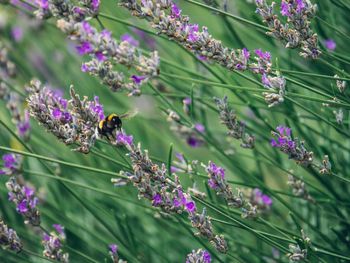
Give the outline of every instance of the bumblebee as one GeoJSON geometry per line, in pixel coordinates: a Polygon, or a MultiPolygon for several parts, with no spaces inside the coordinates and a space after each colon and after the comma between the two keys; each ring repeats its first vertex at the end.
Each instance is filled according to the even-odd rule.
{"type": "Polygon", "coordinates": [[[113,113],[105,117],[105,119],[101,120],[98,125],[97,130],[99,136],[106,136],[109,140],[110,136],[114,137],[113,133],[116,128],[119,132],[121,130],[122,126],[122,119],[125,118],[129,118],[135,115],[137,113],[127,113],[120,115],[113,113]]]}

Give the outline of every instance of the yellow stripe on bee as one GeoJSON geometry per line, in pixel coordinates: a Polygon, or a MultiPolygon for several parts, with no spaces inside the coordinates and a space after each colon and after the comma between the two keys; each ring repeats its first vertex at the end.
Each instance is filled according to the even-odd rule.
{"type": "Polygon", "coordinates": [[[99,123],[99,128],[102,129],[104,124],[105,120],[101,120],[99,123]]]}
{"type": "Polygon", "coordinates": [[[111,121],[113,117],[118,117],[118,115],[116,114],[110,114],[107,118],[108,121],[111,121]]]}

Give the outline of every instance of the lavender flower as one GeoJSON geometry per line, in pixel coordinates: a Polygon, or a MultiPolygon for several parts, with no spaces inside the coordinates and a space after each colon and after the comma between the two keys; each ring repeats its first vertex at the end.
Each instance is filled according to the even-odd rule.
{"type": "Polygon", "coordinates": [[[126,263],[126,261],[124,261],[120,259],[119,260],[118,250],[118,246],[115,244],[110,244],[109,247],[109,253],[112,259],[113,263],[126,263]]]}
{"type": "Polygon", "coordinates": [[[214,39],[208,32],[207,27],[203,27],[200,31],[198,24],[191,24],[188,16],[184,16],[176,4],[169,0],[145,0],[140,2],[136,0],[122,0],[120,4],[130,10],[134,16],[146,19],[151,22],[152,27],[156,29],[159,33],[167,35],[171,39],[177,42],[197,55],[205,57],[210,60],[214,61],[228,69],[234,71],[243,71],[248,70],[257,74],[269,74],[271,70],[271,57],[269,53],[256,50],[256,56],[252,57],[246,48],[240,49],[230,49],[222,45],[221,41],[214,39]]]}
{"type": "Polygon", "coordinates": [[[216,104],[219,111],[219,117],[222,123],[226,126],[228,130],[227,135],[234,138],[242,141],[241,146],[241,147],[250,149],[254,148],[255,137],[249,134],[245,131],[247,125],[243,122],[238,120],[238,118],[234,110],[230,109],[230,108],[227,101],[228,99],[226,95],[223,99],[215,98],[214,99],[216,104]]]}
{"type": "Polygon", "coordinates": [[[336,42],[332,39],[328,39],[324,41],[325,47],[329,50],[331,51],[335,50],[336,46],[336,42]]]}
{"type": "Polygon", "coordinates": [[[257,188],[256,188],[249,191],[249,201],[252,206],[255,207],[257,213],[260,214],[266,214],[271,210],[272,202],[273,204],[272,198],[265,194],[263,194],[261,190],[257,188]]]}
{"type": "Polygon", "coordinates": [[[332,174],[332,166],[330,161],[328,155],[325,155],[322,161],[322,162],[319,172],[321,174],[332,174]]]}
{"type": "Polygon", "coordinates": [[[55,260],[59,262],[68,263],[69,261],[69,254],[62,251],[62,243],[65,239],[65,236],[64,229],[61,225],[55,224],[52,226],[54,227],[56,231],[51,232],[50,234],[44,233],[42,241],[44,248],[43,252],[43,256],[48,258],[52,260],[55,260]]]}
{"type": "MultiPolygon", "coordinates": [[[[187,212],[189,218],[193,227],[197,229],[200,235],[208,239],[215,247],[219,251],[223,253],[227,253],[227,246],[223,236],[216,235],[213,231],[210,219],[206,214],[206,210],[204,208],[201,214],[197,213],[198,209],[195,202],[188,193],[184,192],[178,177],[175,174],[175,180],[173,181],[167,178],[167,170],[165,164],[158,165],[153,163],[148,155],[148,151],[142,151],[140,143],[136,146],[132,141],[125,138],[127,135],[123,133],[122,138],[117,141],[122,142],[129,152],[128,154],[132,163],[133,173],[125,172],[129,179],[139,191],[139,198],[144,198],[150,201],[153,206],[160,208],[163,212],[170,213],[180,213],[187,212]]],[[[120,179],[112,179],[112,183],[117,181],[120,179]]]]}
{"type": "Polygon", "coordinates": [[[277,132],[272,131],[272,135],[278,139],[272,139],[271,142],[272,147],[278,148],[284,153],[288,154],[289,158],[295,160],[299,164],[307,166],[311,164],[313,160],[313,153],[307,151],[304,145],[304,141],[299,141],[298,138],[292,138],[292,133],[291,128],[280,126],[276,127],[277,132]]]}
{"type": "MultiPolygon", "coordinates": [[[[345,91],[347,82],[345,81],[341,81],[343,80],[336,79],[336,85],[338,89],[341,93],[345,93],[343,92],[345,91]]],[[[334,78],[338,78],[340,77],[336,74],[335,76],[334,74],[334,78]]]]}
{"type": "Polygon", "coordinates": [[[131,30],[138,36],[139,36],[142,41],[142,43],[145,43],[151,50],[155,50],[156,48],[156,42],[154,38],[148,35],[148,34],[141,30],[136,28],[132,28],[131,30]]]}
{"type": "Polygon", "coordinates": [[[17,253],[21,252],[23,245],[21,241],[17,235],[16,231],[11,228],[10,228],[4,223],[3,219],[0,218],[0,246],[6,249],[8,249],[13,251],[17,253]]]}
{"type": "Polygon", "coordinates": [[[199,133],[204,133],[205,131],[204,126],[201,124],[197,124],[192,128],[189,127],[182,124],[180,120],[180,116],[172,110],[168,110],[169,115],[167,119],[170,124],[170,129],[176,134],[180,136],[178,137],[184,138],[187,143],[187,144],[193,148],[197,148],[202,146],[205,142],[199,133]]]}
{"type": "Polygon", "coordinates": [[[298,262],[303,261],[307,259],[308,251],[308,247],[309,247],[311,242],[310,238],[306,236],[302,228],[301,231],[302,237],[296,246],[295,244],[290,244],[289,247],[290,253],[287,254],[288,258],[289,258],[290,262],[298,262]]]}
{"type": "Polygon", "coordinates": [[[138,41],[129,34],[123,34],[120,39],[122,40],[120,41],[126,41],[131,45],[135,47],[138,47],[139,45],[139,41],[138,41]]]}
{"type": "Polygon", "coordinates": [[[100,120],[104,119],[103,107],[99,102],[98,97],[95,97],[93,101],[89,101],[86,96],[82,101],[80,98],[75,92],[71,85],[70,91],[71,99],[68,101],[59,96],[45,86],[43,88],[39,81],[33,80],[30,85],[29,89],[30,95],[28,99],[30,114],[42,125],[46,128],[46,130],[54,134],[59,140],[68,145],[75,143],[78,143],[80,146],[74,150],[84,153],[88,153],[95,142],[96,138],[96,128],[100,120]]]}
{"type": "Polygon", "coordinates": [[[208,174],[209,180],[208,178],[208,183],[209,187],[216,191],[218,195],[221,195],[226,201],[229,206],[232,206],[238,208],[242,208],[245,204],[245,202],[241,191],[238,190],[238,196],[234,195],[231,188],[228,184],[225,178],[225,170],[221,167],[218,166],[214,163],[210,161],[209,162],[207,166],[203,165],[205,168],[208,174]]]}
{"type": "Polygon", "coordinates": [[[34,226],[40,226],[40,213],[36,207],[38,203],[38,198],[34,194],[34,189],[27,186],[23,186],[18,183],[17,177],[13,176],[9,180],[6,184],[6,186],[9,191],[9,200],[15,203],[17,212],[21,214],[25,217],[25,224],[30,224],[34,226]]]}
{"type": "Polygon", "coordinates": [[[306,200],[311,202],[315,202],[313,198],[311,196],[306,188],[304,181],[301,180],[292,175],[288,175],[288,180],[287,184],[292,188],[292,191],[294,195],[302,198],[306,200]]]}
{"type": "Polygon", "coordinates": [[[255,1],[257,6],[256,12],[263,18],[263,22],[267,24],[271,31],[266,34],[271,35],[285,43],[285,48],[301,48],[299,55],[305,58],[310,58],[314,59],[318,58],[321,52],[318,46],[318,39],[317,34],[312,31],[310,24],[316,13],[317,6],[312,4],[309,0],[282,0],[280,10],[281,15],[287,18],[287,23],[283,24],[275,12],[274,8],[276,4],[273,2],[269,5],[266,0],[258,0],[260,1],[255,1]]]}
{"type": "Polygon", "coordinates": [[[16,42],[20,42],[23,38],[23,30],[22,28],[18,26],[14,26],[11,30],[11,35],[14,41],[16,42]]]}
{"type": "Polygon", "coordinates": [[[9,59],[8,50],[2,42],[0,42],[0,78],[5,78],[14,77],[16,74],[16,68],[14,63],[9,59]]]}
{"type": "Polygon", "coordinates": [[[8,175],[18,175],[20,172],[22,165],[22,156],[13,154],[6,154],[2,156],[3,163],[3,167],[4,168],[0,169],[0,176],[1,174],[8,175]]]}
{"type": "Polygon", "coordinates": [[[49,0],[49,10],[54,16],[58,18],[57,27],[67,34],[69,38],[78,42],[77,49],[80,55],[89,55],[92,59],[82,65],[82,71],[101,78],[102,83],[107,85],[114,91],[127,90],[129,96],[141,94],[140,87],[145,82],[159,74],[159,57],[156,51],[152,52],[149,57],[145,56],[135,48],[135,41],[131,41],[130,36],[119,44],[111,35],[111,32],[104,30],[99,32],[86,21],[86,17],[96,15],[94,10],[98,9],[99,1],[93,0],[82,0],[83,8],[73,6],[68,2],[61,0],[49,0]],[[114,70],[114,64],[123,65],[129,69],[133,68],[144,77],[142,81],[134,81],[131,76],[126,76],[122,73],[114,70]]]}
{"type": "Polygon", "coordinates": [[[193,250],[190,254],[187,255],[186,259],[186,263],[211,263],[211,257],[209,253],[205,250],[199,249],[197,251],[193,250]]]}

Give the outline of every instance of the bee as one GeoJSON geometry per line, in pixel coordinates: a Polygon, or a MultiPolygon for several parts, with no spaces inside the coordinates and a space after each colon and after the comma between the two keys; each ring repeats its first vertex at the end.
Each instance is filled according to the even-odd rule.
{"type": "Polygon", "coordinates": [[[115,130],[120,131],[122,127],[122,119],[125,118],[130,118],[137,114],[135,113],[130,113],[130,112],[120,115],[118,115],[114,113],[107,115],[104,119],[100,121],[97,127],[97,132],[100,138],[101,137],[105,136],[109,139],[111,135],[113,139],[114,135],[115,134],[113,134],[115,130]]]}

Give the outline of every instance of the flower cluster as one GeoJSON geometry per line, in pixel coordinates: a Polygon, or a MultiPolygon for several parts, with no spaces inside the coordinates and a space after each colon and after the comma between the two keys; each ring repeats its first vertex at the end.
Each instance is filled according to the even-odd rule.
{"type": "Polygon", "coordinates": [[[82,20],[88,17],[93,17],[97,16],[99,9],[100,4],[100,0],[79,0],[79,6],[73,6],[70,1],[64,0],[37,0],[38,8],[35,12],[36,16],[41,19],[48,18],[52,16],[57,17],[65,17],[69,15],[73,16],[77,20],[82,20]]]}
{"type": "Polygon", "coordinates": [[[288,154],[289,158],[295,160],[299,164],[307,166],[311,164],[313,160],[313,153],[307,151],[304,145],[304,141],[299,141],[298,138],[292,138],[292,132],[291,128],[282,126],[278,126],[276,129],[277,132],[273,131],[272,134],[277,139],[271,139],[271,143],[272,147],[278,148],[284,153],[288,154]]]}
{"type": "Polygon", "coordinates": [[[42,125],[50,132],[67,145],[75,143],[79,143],[79,147],[74,150],[84,153],[88,153],[91,147],[93,146],[96,139],[96,128],[100,120],[104,118],[103,108],[99,101],[98,97],[95,97],[93,101],[89,101],[87,97],[84,97],[82,101],[76,93],[71,85],[70,91],[71,99],[68,101],[64,99],[56,92],[46,87],[42,87],[41,82],[34,80],[30,82],[28,104],[30,110],[30,114],[42,125]]]}
{"type": "Polygon", "coordinates": [[[199,133],[203,133],[205,132],[205,128],[202,124],[198,123],[195,124],[193,128],[191,128],[182,124],[181,121],[180,116],[176,113],[174,111],[168,110],[168,117],[167,119],[169,123],[170,121],[170,129],[176,134],[185,139],[188,145],[194,148],[196,148],[202,146],[205,142],[199,133]]]}
{"type": "Polygon", "coordinates": [[[171,173],[176,173],[180,172],[185,173],[191,176],[196,173],[198,164],[198,160],[194,160],[190,161],[186,159],[185,159],[184,155],[180,153],[176,153],[175,155],[176,159],[173,162],[173,164],[175,165],[171,166],[171,173]]]}
{"type": "Polygon", "coordinates": [[[119,259],[118,250],[118,246],[115,244],[110,244],[109,247],[109,253],[112,259],[113,263],[126,263],[126,261],[119,259]]]}
{"type": "Polygon", "coordinates": [[[191,24],[189,17],[181,14],[183,12],[170,0],[146,0],[142,1],[132,0],[122,0],[120,4],[121,5],[132,11],[132,15],[151,21],[152,27],[156,29],[159,33],[164,34],[172,40],[177,42],[198,56],[215,62],[232,71],[243,71],[248,70],[257,74],[266,75],[271,72],[271,56],[269,52],[264,52],[260,49],[255,50],[255,56],[252,56],[250,52],[245,48],[241,49],[231,49],[224,46],[220,41],[213,38],[209,33],[207,27],[202,27],[202,31],[197,24],[191,24]]]}
{"type": "Polygon", "coordinates": [[[16,74],[16,68],[14,63],[9,59],[8,50],[2,42],[0,42],[0,78],[5,78],[14,77],[16,74]]]}
{"type": "Polygon", "coordinates": [[[302,228],[301,231],[302,236],[299,240],[298,244],[290,244],[289,247],[290,253],[287,254],[288,258],[289,258],[290,262],[298,262],[303,261],[307,259],[308,251],[307,247],[308,248],[310,246],[311,242],[310,238],[306,236],[302,228]]]}
{"type": "Polygon", "coordinates": [[[216,191],[218,195],[220,195],[226,200],[228,205],[231,206],[238,208],[242,208],[245,204],[245,200],[244,200],[242,192],[238,190],[238,196],[234,195],[231,188],[227,182],[225,178],[225,170],[221,167],[218,166],[214,163],[210,161],[209,162],[207,166],[204,165],[209,177],[208,182],[209,187],[216,191]]]}
{"type": "Polygon", "coordinates": [[[13,176],[8,179],[6,186],[9,191],[8,196],[9,194],[9,200],[15,203],[17,212],[21,214],[25,217],[25,223],[30,224],[34,226],[40,226],[40,213],[36,207],[38,203],[38,198],[34,194],[34,189],[27,186],[23,186],[17,182],[19,177],[13,176]]]}
{"type": "MultiPolygon", "coordinates": [[[[227,253],[227,245],[223,236],[216,235],[213,231],[213,228],[210,219],[206,214],[206,210],[204,208],[201,214],[199,213],[195,202],[188,193],[184,191],[178,177],[175,174],[175,179],[174,181],[167,177],[168,172],[164,163],[160,166],[154,163],[148,156],[148,151],[143,151],[140,144],[136,145],[133,142],[133,138],[121,132],[117,138],[117,143],[122,144],[127,148],[129,152],[128,154],[132,163],[133,173],[125,172],[129,179],[139,191],[139,198],[144,198],[149,200],[154,207],[159,207],[163,212],[170,213],[180,213],[187,212],[192,225],[192,226],[198,230],[200,235],[208,239],[215,247],[219,251],[223,253],[227,253]]],[[[120,179],[112,179],[113,182],[119,185],[120,179]]]]}
{"type": "Polygon", "coordinates": [[[114,91],[127,90],[129,95],[141,95],[140,86],[151,78],[156,77],[159,73],[159,59],[157,51],[151,53],[150,57],[147,57],[137,50],[133,43],[130,43],[130,39],[125,39],[119,43],[112,37],[112,33],[108,30],[104,30],[100,32],[86,21],[87,14],[83,10],[94,10],[94,6],[98,7],[99,1],[94,0],[90,1],[87,0],[81,1],[83,8],[72,6],[70,3],[63,0],[49,0],[48,8],[54,16],[58,18],[57,27],[69,36],[69,38],[78,42],[77,50],[80,55],[84,55],[88,54],[92,59],[82,65],[82,71],[100,78],[103,84],[107,85],[114,91]],[[130,77],[126,77],[124,73],[113,69],[116,64],[124,65],[129,71],[132,67],[135,71],[135,74],[130,73],[130,77]]]}
{"type": "Polygon", "coordinates": [[[263,18],[263,22],[267,24],[271,31],[266,34],[269,34],[284,42],[287,48],[301,48],[300,54],[302,57],[315,59],[318,58],[321,52],[318,46],[318,35],[312,31],[310,24],[311,19],[315,16],[317,7],[318,6],[313,4],[308,0],[281,0],[280,11],[282,17],[286,17],[287,20],[285,24],[283,22],[275,12],[274,8],[276,4],[275,2],[268,4],[266,0],[256,0],[257,9],[256,12],[263,18]]]}
{"type": "Polygon", "coordinates": [[[219,111],[219,117],[222,123],[227,127],[228,131],[228,136],[229,136],[242,141],[241,146],[241,147],[246,148],[254,148],[255,137],[251,135],[246,132],[246,124],[242,121],[238,120],[238,118],[235,112],[229,106],[227,101],[228,99],[226,95],[223,99],[215,98],[214,99],[216,104],[219,111]]]}
{"type": "Polygon", "coordinates": [[[333,76],[335,77],[333,78],[336,78],[336,85],[339,91],[339,92],[344,93],[344,92],[346,88],[347,83],[344,79],[343,81],[338,79],[340,77],[337,74],[333,76]]]}
{"type": "Polygon", "coordinates": [[[17,235],[16,231],[8,227],[3,220],[3,219],[0,218],[0,246],[18,253],[22,250],[23,245],[21,241],[17,235]]]}
{"type": "Polygon", "coordinates": [[[211,263],[211,257],[209,253],[205,250],[201,249],[196,250],[198,251],[193,250],[190,254],[187,255],[186,259],[186,263],[211,263]]]}
{"type": "Polygon", "coordinates": [[[1,80],[6,80],[15,76],[15,66],[8,58],[8,52],[5,46],[0,42],[0,94],[0,99],[4,100],[12,118],[12,122],[16,125],[18,135],[25,140],[29,139],[30,126],[29,119],[29,114],[23,107],[23,100],[20,95],[16,92],[12,92],[4,81],[1,80]]]}
{"type": "Polygon", "coordinates": [[[3,164],[3,168],[1,169],[0,170],[0,175],[5,175],[14,176],[20,174],[22,165],[22,156],[13,154],[4,154],[2,157],[3,164]]]}
{"type": "Polygon", "coordinates": [[[304,181],[301,180],[292,175],[288,175],[288,179],[287,183],[292,189],[293,194],[306,200],[312,202],[314,202],[314,200],[311,196],[306,188],[304,181]]]}
{"type": "Polygon", "coordinates": [[[66,236],[65,238],[64,228],[60,225],[58,224],[54,224],[55,231],[52,232],[48,234],[44,233],[43,237],[42,242],[44,248],[43,252],[43,256],[48,258],[52,260],[55,260],[59,262],[68,263],[69,261],[69,254],[62,251],[62,242],[65,240],[66,236]]]}
{"type": "Polygon", "coordinates": [[[257,188],[254,189],[250,190],[248,195],[249,199],[249,203],[254,207],[256,208],[258,214],[266,214],[270,211],[272,204],[272,198],[265,194],[263,194],[261,190],[257,188]]]}
{"type": "Polygon", "coordinates": [[[285,88],[286,82],[284,77],[280,75],[280,72],[276,71],[277,76],[267,76],[265,73],[262,77],[262,82],[264,86],[265,87],[269,90],[268,92],[264,92],[262,93],[264,97],[265,101],[268,105],[268,107],[272,107],[284,102],[285,90],[285,88]]]}

